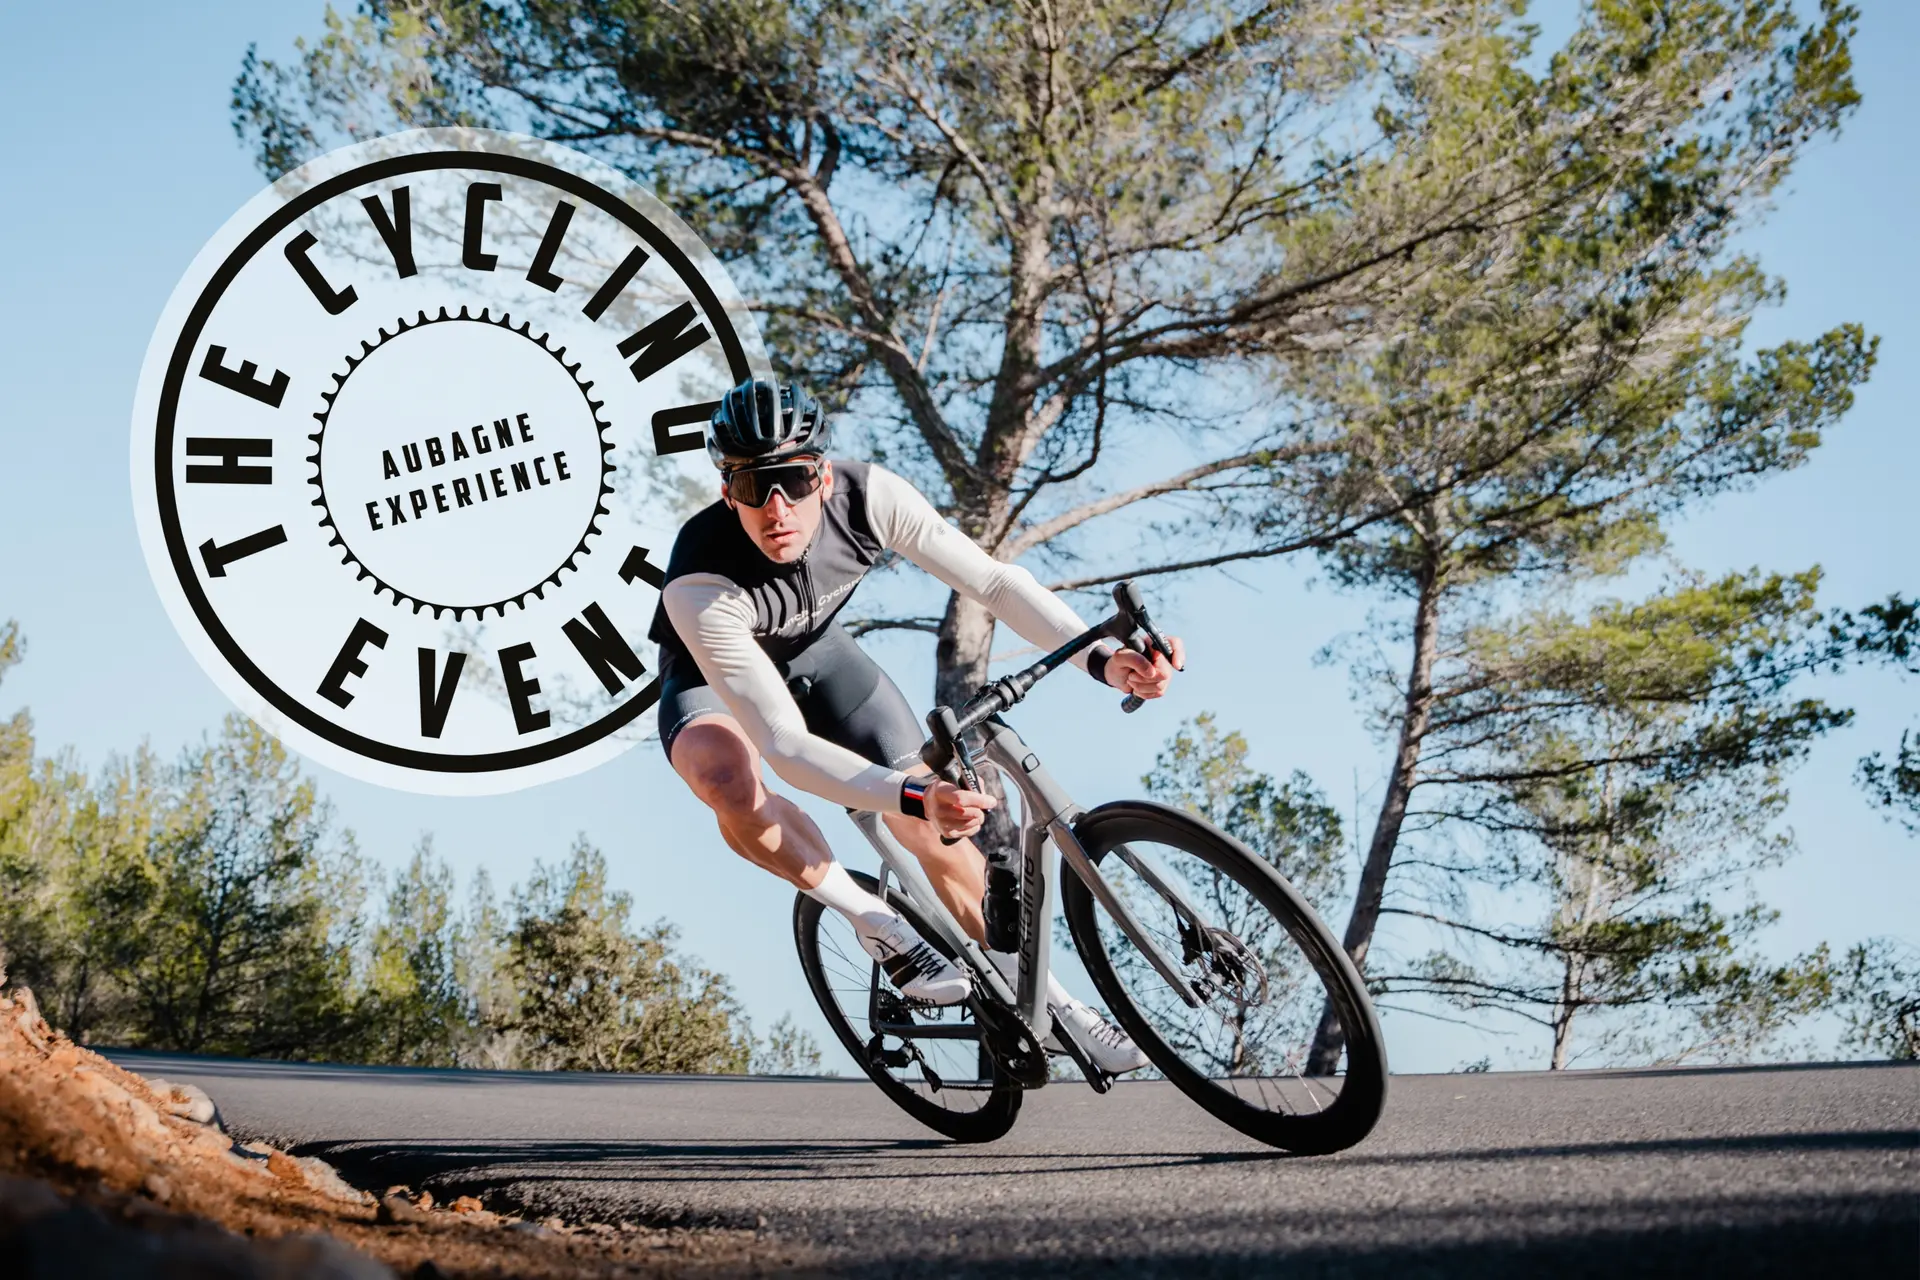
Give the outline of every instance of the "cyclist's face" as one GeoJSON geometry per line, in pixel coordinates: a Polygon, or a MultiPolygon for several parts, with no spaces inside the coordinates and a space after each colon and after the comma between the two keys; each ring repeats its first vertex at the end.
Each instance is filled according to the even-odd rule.
{"type": "Polygon", "coordinates": [[[822,459],[822,487],[796,504],[789,502],[782,491],[774,490],[764,507],[752,508],[726,498],[723,485],[723,497],[736,512],[745,531],[763,554],[777,563],[791,563],[798,560],[810,546],[821,519],[823,501],[833,493],[834,478],[830,461],[822,459]]]}

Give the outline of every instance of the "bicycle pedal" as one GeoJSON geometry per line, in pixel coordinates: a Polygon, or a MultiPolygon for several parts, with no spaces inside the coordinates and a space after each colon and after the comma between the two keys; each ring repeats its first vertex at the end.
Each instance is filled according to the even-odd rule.
{"type": "Polygon", "coordinates": [[[895,1070],[904,1070],[912,1064],[913,1056],[907,1048],[889,1049],[884,1046],[883,1036],[875,1034],[866,1047],[869,1062],[880,1067],[895,1070]]]}

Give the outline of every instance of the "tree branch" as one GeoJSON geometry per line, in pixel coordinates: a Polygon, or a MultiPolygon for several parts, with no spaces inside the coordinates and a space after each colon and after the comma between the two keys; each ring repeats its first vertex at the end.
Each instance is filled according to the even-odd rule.
{"type": "Polygon", "coordinates": [[[1198,480],[1270,459],[1285,459],[1332,451],[1332,444],[1311,443],[1285,449],[1248,452],[1200,465],[1153,482],[1107,495],[1027,528],[1002,544],[1001,558],[1010,560],[1094,518],[1147,499],[1188,489],[1198,480]]]}

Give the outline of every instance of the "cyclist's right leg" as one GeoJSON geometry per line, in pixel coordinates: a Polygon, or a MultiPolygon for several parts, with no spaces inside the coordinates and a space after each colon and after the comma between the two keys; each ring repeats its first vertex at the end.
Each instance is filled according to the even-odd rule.
{"type": "Polygon", "coordinates": [[[702,706],[702,695],[717,700],[705,687],[678,688],[670,680],[662,701],[663,738],[670,764],[700,799],[714,811],[723,838],[738,854],[779,876],[849,919],[862,946],[906,996],[938,1005],[965,999],[971,984],[965,973],[926,943],[902,917],[877,896],[859,886],[834,859],[822,833],[803,809],[764,786],[760,756],[738,722],[723,710],[702,706]]]}
{"type": "Polygon", "coordinates": [[[724,839],[736,853],[804,890],[818,888],[834,858],[816,823],[795,803],[770,791],[764,784],[759,754],[737,721],[725,714],[709,714],[683,724],[675,735],[669,750],[669,762],[698,798],[713,811],[724,839]]]}

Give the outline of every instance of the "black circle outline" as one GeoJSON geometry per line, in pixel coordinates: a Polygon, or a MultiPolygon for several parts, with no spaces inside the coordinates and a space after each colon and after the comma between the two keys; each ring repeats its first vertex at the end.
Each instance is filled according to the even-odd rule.
{"type": "Polygon", "coordinates": [[[356,567],[357,579],[372,579],[376,597],[383,590],[391,594],[395,608],[410,602],[416,615],[422,608],[431,609],[435,619],[449,611],[458,622],[467,612],[482,620],[489,609],[504,618],[509,603],[524,610],[527,595],[543,600],[546,586],[558,587],[561,572],[577,572],[577,559],[589,553],[587,545],[599,531],[599,518],[610,514],[604,501],[614,493],[609,478],[616,470],[607,457],[614,447],[607,437],[610,425],[598,414],[605,402],[592,399],[593,380],[582,381],[579,374],[584,362],[566,364],[566,347],[549,347],[550,332],[534,337],[529,320],[515,326],[511,314],[503,309],[496,318],[487,306],[474,316],[464,304],[455,316],[443,305],[435,317],[420,309],[414,321],[399,317],[393,333],[380,326],[376,342],[361,341],[362,353],[346,357],[346,372],[333,374],[334,390],[320,393],[326,407],[313,414],[321,429],[308,435],[317,450],[308,460],[315,466],[310,482],[321,494],[310,504],[322,508],[321,528],[331,528],[330,545],[343,549],[342,563],[356,567]],[[401,335],[442,323],[479,323],[527,338],[558,364],[580,393],[594,423],[601,454],[601,479],[585,530],[556,570],[540,577],[534,585],[501,599],[478,605],[444,605],[401,589],[372,571],[351,546],[327,503],[321,461],[325,446],[325,436],[338,395],[360,366],[401,335]]]}
{"type": "Polygon", "coordinates": [[[265,676],[227,632],[201,588],[179,526],[172,475],[172,447],[180,394],[192,353],[216,303],[245,264],[304,213],[359,186],[414,172],[461,168],[502,173],[543,183],[589,202],[633,231],[664,259],[700,305],[721,344],[734,380],[744,380],[750,373],[739,337],[709,284],[671,237],[624,201],[579,175],[526,157],[467,151],[441,151],[386,158],[345,172],[313,186],[278,209],[240,243],[207,280],[178,336],[161,390],[156,423],[155,474],[158,513],[177,579],[205,632],[236,672],[274,707],[306,730],[367,759],[424,772],[481,773],[525,767],[563,757],[624,727],[657,702],[661,686],[658,675],[620,707],[593,723],[544,743],[475,755],[448,755],[395,746],[353,732],[324,719],[265,676]]]}

